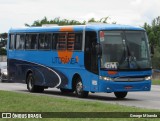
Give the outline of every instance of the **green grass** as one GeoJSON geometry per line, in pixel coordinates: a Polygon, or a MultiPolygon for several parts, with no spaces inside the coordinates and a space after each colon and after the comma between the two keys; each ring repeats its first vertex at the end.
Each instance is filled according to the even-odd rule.
{"type": "Polygon", "coordinates": [[[160,85],[160,80],[152,80],[152,85],[160,85]]]}
{"type": "MultiPolygon", "coordinates": [[[[0,91],[0,112],[151,112],[156,111],[158,110],[140,109],[142,108],[130,107],[123,106],[116,104],[115,105],[113,104],[103,103],[95,101],[94,102],[81,100],[70,99],[54,97],[52,96],[31,94],[18,93],[14,92],[0,91]]],[[[76,119],[72,118],[73,119],[65,118],[66,119],[59,118],[55,118],[54,120],[59,121],[69,121],[71,120],[76,121],[80,121],[84,120],[89,121],[98,121],[96,120],[104,121],[108,120],[113,121],[119,120],[120,121],[138,121],[136,120],[143,121],[150,121],[151,119],[120,119],[116,119],[112,118],[108,119],[102,118],[98,119],[94,118],[95,119],[89,118],[84,118],[86,119],[80,118],[76,119]]],[[[28,120],[34,121],[34,120],[38,121],[40,119],[30,119],[28,120]]],[[[50,120],[52,120],[54,119],[41,119],[46,121],[50,120]]],[[[3,121],[9,121],[9,118],[8,120],[6,119],[4,120],[3,118],[3,121]]],[[[156,119],[152,119],[154,121],[156,121],[156,119]]],[[[19,119],[15,119],[13,120],[17,120],[19,119]]],[[[26,120],[28,119],[24,119],[22,120],[26,120]]]]}

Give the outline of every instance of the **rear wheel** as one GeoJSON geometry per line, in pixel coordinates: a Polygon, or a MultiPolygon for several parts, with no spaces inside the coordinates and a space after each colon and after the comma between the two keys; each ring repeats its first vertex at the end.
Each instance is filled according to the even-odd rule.
{"type": "Polygon", "coordinates": [[[2,74],[0,74],[0,82],[3,82],[2,78],[2,74]]]}
{"type": "Polygon", "coordinates": [[[128,92],[114,92],[115,96],[120,99],[125,98],[126,97],[128,92]]]}
{"type": "Polygon", "coordinates": [[[44,91],[44,87],[40,86],[34,85],[34,81],[35,81],[32,73],[30,73],[27,77],[27,88],[29,91],[30,92],[43,92],[44,91]]]}
{"type": "Polygon", "coordinates": [[[77,96],[81,98],[85,98],[88,97],[88,93],[90,93],[88,91],[84,91],[83,89],[83,85],[81,79],[79,78],[76,79],[75,91],[77,96]]]}

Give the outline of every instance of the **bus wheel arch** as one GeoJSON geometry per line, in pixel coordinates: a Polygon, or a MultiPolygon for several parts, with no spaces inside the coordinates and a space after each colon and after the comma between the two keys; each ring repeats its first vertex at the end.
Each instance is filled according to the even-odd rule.
{"type": "Polygon", "coordinates": [[[74,74],[72,81],[72,89],[75,90],[77,96],[81,98],[85,98],[88,97],[88,93],[90,93],[88,91],[84,91],[83,88],[83,82],[80,75],[76,73],[77,74],[74,74]]]}
{"type": "Polygon", "coordinates": [[[81,78],[81,76],[77,73],[76,72],[73,76],[72,81],[72,89],[75,91],[76,84],[77,78],[81,78]]]}
{"type": "Polygon", "coordinates": [[[34,84],[35,78],[34,80],[34,76],[32,72],[33,71],[28,71],[26,77],[27,88],[29,92],[43,92],[44,91],[44,87],[42,86],[38,86],[34,84]]]}

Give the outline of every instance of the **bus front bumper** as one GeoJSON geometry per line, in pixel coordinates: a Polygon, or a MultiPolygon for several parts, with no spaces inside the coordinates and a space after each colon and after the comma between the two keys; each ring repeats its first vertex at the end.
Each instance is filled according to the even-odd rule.
{"type": "Polygon", "coordinates": [[[124,92],[128,91],[126,92],[141,91],[150,91],[151,89],[151,80],[138,81],[134,82],[119,82],[109,81],[103,80],[99,80],[99,92],[105,92],[109,93],[114,92],[122,92],[126,91],[124,92]]]}

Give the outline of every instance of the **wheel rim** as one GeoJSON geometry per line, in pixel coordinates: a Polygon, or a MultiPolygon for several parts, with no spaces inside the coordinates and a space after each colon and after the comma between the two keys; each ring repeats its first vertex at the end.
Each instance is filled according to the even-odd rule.
{"type": "Polygon", "coordinates": [[[30,90],[31,90],[33,86],[33,80],[31,76],[28,80],[29,91],[30,90]]]}
{"type": "Polygon", "coordinates": [[[82,82],[78,82],[76,88],[78,96],[79,95],[81,94],[82,90],[82,82]]]}

